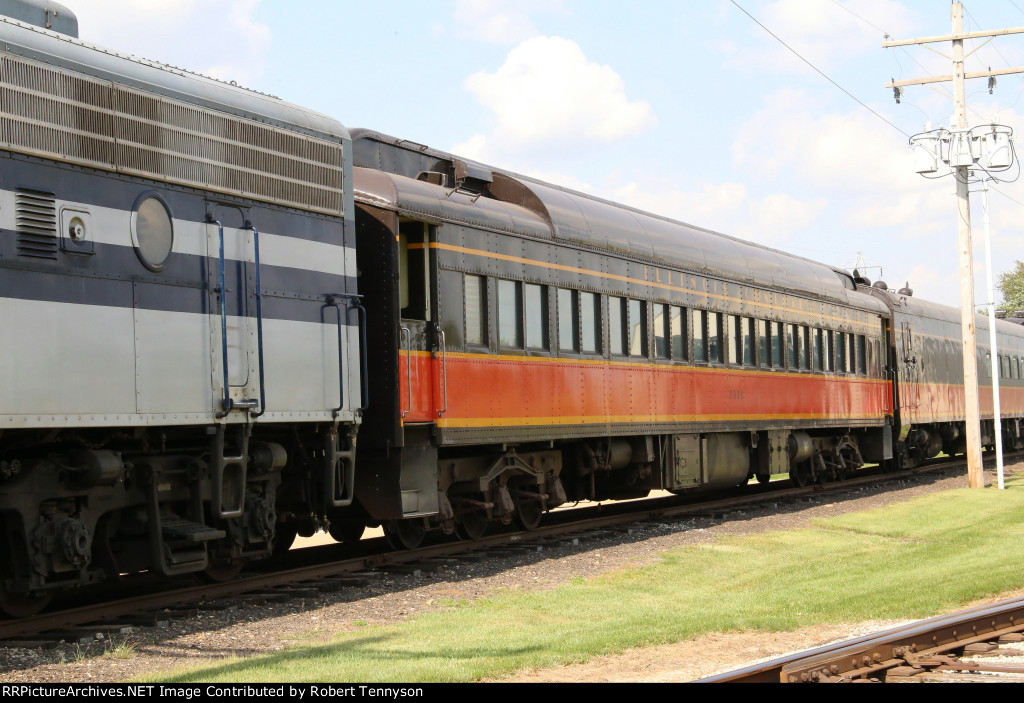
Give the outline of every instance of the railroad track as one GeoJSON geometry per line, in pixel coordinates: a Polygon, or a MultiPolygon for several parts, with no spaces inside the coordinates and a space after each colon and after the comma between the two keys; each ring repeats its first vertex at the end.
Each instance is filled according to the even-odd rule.
{"type": "Polygon", "coordinates": [[[1024,683],[1024,598],[1015,598],[913,623],[882,632],[792,655],[697,681],[707,683],[799,683],[864,682],[905,683],[1004,683],[1009,682],[1024,683]]]}
{"type": "Polygon", "coordinates": [[[388,571],[410,573],[436,570],[452,560],[501,557],[548,549],[604,534],[609,530],[631,530],[630,526],[645,522],[705,518],[717,521],[734,518],[759,508],[775,510],[786,503],[816,502],[827,497],[831,500],[846,492],[855,498],[857,492],[879,483],[926,479],[921,474],[952,470],[963,461],[950,461],[888,474],[865,475],[842,482],[796,488],[785,482],[745,488],[741,493],[711,500],[674,497],[600,505],[552,512],[546,525],[528,532],[504,532],[470,542],[445,541],[406,551],[390,552],[383,538],[361,541],[358,554],[341,557],[342,545],[329,545],[290,552],[275,571],[254,572],[224,583],[197,585],[193,582],[169,582],[143,578],[126,583],[121,590],[131,595],[109,599],[99,598],[98,602],[79,602],[31,617],[15,620],[0,620],[0,641],[25,647],[86,632],[118,632],[118,628],[151,625],[173,616],[173,610],[230,598],[273,601],[314,592],[362,586],[388,571]],[[303,559],[317,563],[302,564],[303,559]]]}

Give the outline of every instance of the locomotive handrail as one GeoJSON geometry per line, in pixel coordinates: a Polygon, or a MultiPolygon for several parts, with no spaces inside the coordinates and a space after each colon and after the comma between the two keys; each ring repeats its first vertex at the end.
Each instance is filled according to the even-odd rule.
{"type": "Polygon", "coordinates": [[[437,411],[438,417],[442,417],[448,408],[447,385],[447,369],[446,338],[443,330],[438,329],[438,336],[440,344],[441,356],[442,403],[442,408],[437,411]]]}
{"type": "Polygon", "coordinates": [[[402,420],[411,412],[412,408],[411,377],[411,358],[412,334],[410,329],[404,325],[400,327],[400,338],[408,338],[406,373],[407,379],[407,391],[408,409],[400,411],[402,420]]]}
{"type": "Polygon", "coordinates": [[[339,388],[339,406],[332,409],[332,416],[336,418],[344,406],[345,399],[344,380],[344,367],[345,349],[343,333],[348,321],[348,313],[354,306],[359,313],[360,323],[361,369],[361,400],[362,404],[358,411],[364,411],[369,405],[369,393],[367,377],[367,353],[366,330],[367,314],[365,309],[360,302],[362,295],[348,293],[336,293],[327,296],[325,307],[333,307],[337,310],[338,316],[339,388]],[[339,299],[345,299],[349,302],[343,315],[339,299]]]}
{"type": "Polygon", "coordinates": [[[358,411],[363,412],[368,408],[370,403],[368,377],[367,347],[367,312],[364,306],[359,302],[360,296],[355,296],[356,300],[355,306],[359,314],[360,324],[360,343],[361,361],[360,365],[361,375],[360,379],[361,395],[362,404],[358,411]]]}
{"type": "Polygon", "coordinates": [[[255,284],[255,292],[257,323],[257,349],[260,402],[260,410],[256,413],[249,412],[253,418],[258,418],[266,412],[264,358],[263,327],[261,277],[261,272],[259,242],[259,232],[251,223],[247,223],[247,228],[253,232],[254,242],[255,284]]]}
{"type": "Polygon", "coordinates": [[[262,300],[258,230],[248,222],[244,228],[252,230],[254,234],[254,261],[256,269],[255,292],[257,317],[258,371],[260,390],[260,397],[258,401],[254,399],[244,399],[236,401],[230,397],[228,338],[227,334],[225,241],[224,226],[218,219],[209,221],[218,226],[219,250],[219,287],[221,327],[222,339],[223,410],[214,417],[219,419],[224,418],[235,408],[249,409],[252,417],[260,417],[265,411],[266,406],[265,399],[264,359],[262,323],[262,300]],[[260,410],[257,414],[252,412],[258,403],[260,410]]]}
{"type": "Polygon", "coordinates": [[[219,235],[219,289],[221,326],[222,338],[222,361],[223,387],[222,412],[215,414],[218,419],[225,417],[235,406],[230,396],[227,327],[226,298],[224,236],[224,228],[221,222],[213,219],[212,223],[218,225],[219,235]]]}

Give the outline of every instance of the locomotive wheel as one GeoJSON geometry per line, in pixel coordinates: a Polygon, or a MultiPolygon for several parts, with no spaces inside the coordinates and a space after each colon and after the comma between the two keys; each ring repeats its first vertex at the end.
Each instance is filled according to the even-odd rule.
{"type": "Polygon", "coordinates": [[[387,520],[382,525],[387,542],[394,550],[411,550],[417,548],[422,543],[426,531],[420,519],[387,520]]]}
{"type": "Polygon", "coordinates": [[[33,616],[37,614],[47,606],[51,600],[51,596],[6,596],[0,591],[0,612],[4,617],[12,619],[24,618],[33,616]]]}
{"type": "Polygon", "coordinates": [[[328,532],[333,539],[340,543],[349,544],[356,544],[361,538],[365,529],[364,525],[357,523],[348,523],[341,521],[331,523],[328,532]]]}

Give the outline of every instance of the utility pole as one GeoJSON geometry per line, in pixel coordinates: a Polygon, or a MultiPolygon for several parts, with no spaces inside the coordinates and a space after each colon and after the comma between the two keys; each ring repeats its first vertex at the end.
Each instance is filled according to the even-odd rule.
{"type": "MultiPolygon", "coordinates": [[[[968,480],[970,487],[984,487],[981,451],[981,424],[978,387],[972,250],[969,201],[969,164],[962,159],[953,159],[951,163],[955,168],[958,221],[958,238],[962,317],[962,341],[968,480]]],[[[886,86],[897,90],[902,86],[948,81],[953,82],[955,133],[959,135],[960,144],[964,144],[964,134],[967,128],[965,79],[1024,72],[1024,67],[968,74],[964,71],[964,39],[1001,36],[1009,34],[1024,33],[1024,27],[968,33],[963,33],[963,5],[959,2],[952,2],[952,35],[883,42],[882,48],[952,41],[952,76],[892,82],[886,86]]],[[[994,432],[1000,432],[998,415],[994,423],[994,432]]],[[[993,374],[997,373],[995,356],[993,358],[993,374]]]]}

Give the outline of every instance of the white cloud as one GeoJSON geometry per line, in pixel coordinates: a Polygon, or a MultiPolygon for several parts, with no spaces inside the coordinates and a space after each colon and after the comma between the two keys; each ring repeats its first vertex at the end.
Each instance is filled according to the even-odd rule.
{"type": "Polygon", "coordinates": [[[242,84],[250,83],[261,75],[265,64],[265,52],[272,37],[269,27],[255,19],[260,0],[152,0],[77,0],[70,6],[79,19],[81,39],[119,52],[174,65],[225,80],[235,80],[242,84]],[[217,30],[211,31],[211,18],[217,18],[217,30]],[[234,48],[230,51],[225,51],[228,42],[234,48]]]}
{"type": "Polygon", "coordinates": [[[653,125],[655,121],[650,105],[643,101],[632,101],[627,98],[623,80],[611,67],[589,61],[577,43],[564,38],[541,36],[526,40],[510,51],[504,64],[493,73],[477,72],[466,79],[465,85],[493,115],[490,135],[475,135],[463,144],[475,151],[474,157],[500,159],[504,152],[520,147],[547,143],[612,142],[639,132],[653,125]]]}
{"type": "Polygon", "coordinates": [[[460,33],[469,38],[495,44],[514,44],[539,34],[531,19],[531,15],[542,13],[564,13],[563,0],[457,0],[454,17],[464,30],[460,33]]]}
{"type": "Polygon", "coordinates": [[[769,176],[789,168],[809,184],[844,188],[856,192],[914,188],[922,186],[922,180],[912,169],[912,158],[904,138],[875,116],[861,108],[845,114],[821,113],[815,100],[810,94],[794,89],[781,89],[767,98],[765,107],[757,111],[738,129],[732,148],[735,163],[769,176]]]}

